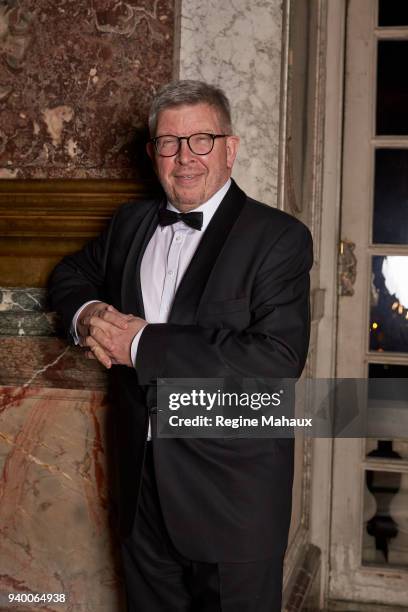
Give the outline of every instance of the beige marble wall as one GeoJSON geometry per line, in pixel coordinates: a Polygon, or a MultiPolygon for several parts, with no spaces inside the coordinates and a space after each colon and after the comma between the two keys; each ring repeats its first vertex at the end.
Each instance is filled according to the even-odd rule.
{"type": "Polygon", "coordinates": [[[109,490],[114,486],[109,476],[107,407],[103,392],[92,392],[64,389],[23,387],[0,387],[0,611],[43,610],[49,612],[117,612],[124,609],[120,570],[117,556],[118,546],[111,525],[114,513],[109,490]],[[20,602],[9,603],[12,595],[19,596],[20,602]]]}
{"type": "Polygon", "coordinates": [[[180,53],[180,78],[202,79],[222,86],[231,100],[236,134],[241,135],[241,147],[234,172],[234,176],[240,185],[250,195],[271,205],[277,204],[280,88],[281,72],[282,0],[208,0],[204,2],[197,0],[180,0],[181,22],[180,53]]]}

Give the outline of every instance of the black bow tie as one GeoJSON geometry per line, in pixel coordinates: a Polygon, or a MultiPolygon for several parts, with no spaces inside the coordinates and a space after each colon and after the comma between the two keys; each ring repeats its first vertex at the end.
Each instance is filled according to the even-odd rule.
{"type": "Polygon", "coordinates": [[[172,211],[168,209],[160,209],[158,213],[159,219],[159,224],[162,226],[166,226],[171,225],[179,221],[183,221],[187,225],[192,228],[197,230],[201,230],[203,222],[203,212],[197,212],[183,213],[172,211]]]}

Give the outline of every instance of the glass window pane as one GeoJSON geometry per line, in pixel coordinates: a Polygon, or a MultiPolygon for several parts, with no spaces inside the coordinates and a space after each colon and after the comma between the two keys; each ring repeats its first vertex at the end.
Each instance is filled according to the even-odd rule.
{"type": "Polygon", "coordinates": [[[373,219],[373,242],[379,244],[408,244],[408,149],[376,149],[375,160],[374,210],[373,219]]]}
{"type": "Polygon", "coordinates": [[[363,563],[367,565],[372,564],[379,564],[393,566],[408,566],[408,475],[397,472],[366,470],[365,475],[363,546],[363,563]]]}
{"type": "MultiPolygon", "coordinates": [[[[400,439],[390,440],[384,439],[380,440],[373,438],[366,439],[366,455],[369,457],[379,457],[397,460],[408,460],[408,440],[400,439]]],[[[408,379],[408,365],[393,364],[387,363],[370,363],[368,367],[368,379],[384,379],[408,379]]],[[[390,401],[390,407],[392,407],[392,398],[388,398],[390,401]]]]}
{"type": "Polygon", "coordinates": [[[391,41],[387,40],[378,42],[377,81],[377,135],[403,135],[408,134],[408,72],[402,68],[408,64],[408,41],[404,40],[391,41]]]}
{"type": "Polygon", "coordinates": [[[369,378],[408,378],[408,366],[406,365],[379,363],[370,363],[368,373],[369,378]]]}
{"type": "Polygon", "coordinates": [[[372,271],[370,317],[370,337],[369,346],[372,351],[408,352],[408,256],[372,256],[372,271]]]}
{"type": "Polygon", "coordinates": [[[379,15],[378,24],[380,27],[397,26],[408,26],[408,4],[407,0],[379,0],[379,15]]]}

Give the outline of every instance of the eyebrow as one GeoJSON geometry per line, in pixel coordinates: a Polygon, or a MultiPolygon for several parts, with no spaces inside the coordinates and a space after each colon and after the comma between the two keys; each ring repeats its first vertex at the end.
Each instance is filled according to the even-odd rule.
{"type": "MultiPolygon", "coordinates": [[[[217,132],[216,131],[209,129],[200,129],[199,131],[195,131],[188,135],[190,136],[195,134],[206,133],[210,134],[214,134],[217,132]]],[[[180,135],[180,136],[176,134],[168,132],[161,134],[157,134],[156,137],[163,136],[170,136],[185,137],[184,135],[180,135]]]]}

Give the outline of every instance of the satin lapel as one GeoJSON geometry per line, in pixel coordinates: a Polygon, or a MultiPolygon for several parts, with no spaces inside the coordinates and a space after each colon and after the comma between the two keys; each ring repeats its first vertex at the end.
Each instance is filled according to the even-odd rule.
{"type": "Polygon", "coordinates": [[[140,270],[142,258],[148,244],[158,224],[158,217],[157,212],[160,205],[159,202],[157,207],[153,207],[146,215],[137,229],[127,256],[123,270],[121,295],[122,303],[122,311],[125,313],[131,313],[141,317],[145,318],[140,276],[140,270]]]}
{"type": "Polygon", "coordinates": [[[169,319],[169,323],[190,324],[194,322],[194,318],[202,296],[212,270],[233,225],[239,215],[246,200],[246,195],[233,181],[231,186],[211,220],[184,276],[177,291],[169,319]]]}

